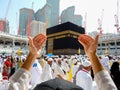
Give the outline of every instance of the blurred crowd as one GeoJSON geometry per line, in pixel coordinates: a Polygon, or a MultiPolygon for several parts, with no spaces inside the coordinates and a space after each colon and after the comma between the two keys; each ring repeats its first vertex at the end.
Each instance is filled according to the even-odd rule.
{"type": "MultiPolygon", "coordinates": [[[[44,55],[46,56],[41,56],[36,59],[33,65],[30,74],[31,72],[30,88],[34,88],[37,84],[54,78],[57,77],[62,78],[69,81],[75,83],[76,85],[79,79],[75,79],[81,77],[77,77],[78,72],[89,63],[85,63],[84,65],[84,62],[89,60],[89,58],[85,55],[54,55],[50,56],[44,55]]],[[[26,59],[26,57],[25,55],[19,56],[5,55],[1,55],[0,58],[0,73],[1,75],[0,80],[8,80],[9,82],[9,79],[23,64],[26,59]]],[[[113,56],[109,55],[102,55],[100,56],[99,57],[100,61],[105,68],[109,73],[115,83],[118,88],[120,88],[120,57],[113,56]]],[[[91,74],[92,80],[93,82],[94,80],[94,75],[92,69],[92,67],[89,71],[90,76],[91,74]]],[[[85,84],[83,81],[82,82],[85,84]]],[[[97,88],[96,90],[98,90],[97,88]]]]}

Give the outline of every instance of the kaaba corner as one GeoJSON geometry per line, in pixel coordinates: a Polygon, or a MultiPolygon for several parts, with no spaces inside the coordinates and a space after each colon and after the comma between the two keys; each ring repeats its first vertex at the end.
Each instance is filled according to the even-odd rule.
{"type": "Polygon", "coordinates": [[[82,45],[78,42],[78,36],[81,34],[85,34],[85,29],[82,27],[77,25],[70,22],[65,22],[67,23],[63,23],[47,29],[47,33],[46,31],[47,36],[46,49],[48,50],[46,50],[48,54],[50,53],[56,55],[66,55],[81,54],[79,53],[84,54],[84,49],[82,45]]]}

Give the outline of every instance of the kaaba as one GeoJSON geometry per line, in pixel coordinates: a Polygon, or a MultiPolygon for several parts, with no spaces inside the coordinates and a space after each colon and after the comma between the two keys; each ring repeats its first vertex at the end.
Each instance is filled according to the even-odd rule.
{"type": "Polygon", "coordinates": [[[69,55],[78,54],[78,50],[80,50],[81,54],[84,54],[84,50],[82,45],[78,42],[78,36],[81,34],[85,34],[85,29],[80,26],[77,25],[70,22],[65,22],[67,23],[63,23],[47,29],[47,33],[46,31],[47,36],[46,49],[48,50],[46,50],[48,54],[51,53],[55,55],[69,55]]]}

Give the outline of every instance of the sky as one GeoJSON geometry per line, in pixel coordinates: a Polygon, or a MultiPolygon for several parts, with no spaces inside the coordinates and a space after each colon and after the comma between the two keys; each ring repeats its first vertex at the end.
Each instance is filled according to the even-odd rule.
{"type": "MultiPolygon", "coordinates": [[[[65,9],[68,7],[73,6],[75,6],[75,14],[82,15],[83,19],[84,22],[85,18],[86,15],[86,32],[99,31],[97,30],[98,26],[98,18],[102,18],[102,25],[103,33],[115,33],[117,31],[115,27],[114,28],[115,21],[114,16],[117,12],[117,0],[60,0],[60,13],[65,9]]],[[[9,22],[10,26],[10,33],[13,34],[17,34],[17,28],[19,21],[19,9],[22,8],[26,7],[27,8],[32,8],[32,2],[34,2],[33,7],[33,8],[35,12],[39,9],[43,7],[46,3],[46,0],[11,0],[10,7],[9,5],[8,13],[6,17],[9,22]]],[[[0,18],[5,18],[5,14],[7,10],[7,7],[9,0],[0,0],[0,18]]]]}

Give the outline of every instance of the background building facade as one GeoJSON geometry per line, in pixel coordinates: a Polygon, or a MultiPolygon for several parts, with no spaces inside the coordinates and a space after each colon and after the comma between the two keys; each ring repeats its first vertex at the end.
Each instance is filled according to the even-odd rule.
{"type": "Polygon", "coordinates": [[[27,34],[27,28],[28,24],[30,21],[29,22],[30,18],[32,21],[34,18],[34,11],[31,9],[25,8],[24,8],[20,9],[19,23],[20,35],[26,36],[27,34]]]}
{"type": "Polygon", "coordinates": [[[19,23],[20,35],[27,35],[28,32],[27,29],[29,27],[28,25],[29,21],[31,26],[32,24],[31,25],[32,20],[34,20],[42,22],[48,22],[47,24],[47,28],[49,28],[57,25],[60,24],[67,22],[70,22],[75,24],[79,26],[82,26],[82,16],[80,15],[76,15],[74,14],[75,10],[75,8],[76,7],[72,6],[66,9],[62,12],[61,16],[59,16],[59,10],[60,0],[47,0],[46,3],[46,4],[43,8],[39,9],[35,14],[34,11],[31,9],[24,8],[20,9],[20,14],[19,23]],[[31,18],[31,23],[30,21],[31,18]]]}
{"type": "Polygon", "coordinates": [[[48,27],[51,27],[51,14],[52,16],[51,11],[52,13],[50,5],[46,4],[43,8],[38,10],[35,14],[35,20],[37,21],[44,22],[48,21],[48,27]]]}
{"type": "Polygon", "coordinates": [[[31,23],[31,36],[33,37],[40,33],[41,33],[45,34],[46,30],[45,27],[45,23],[39,21],[33,20],[31,23]]]}
{"type": "Polygon", "coordinates": [[[0,31],[4,32],[9,33],[9,22],[4,20],[5,19],[0,19],[0,31]]]}
{"type": "MultiPolygon", "coordinates": [[[[97,51],[98,55],[103,55],[104,54],[109,55],[107,54],[112,55],[120,56],[120,34],[106,33],[108,34],[103,34],[99,37],[99,41],[97,51]]],[[[97,30],[96,32],[88,33],[94,37],[98,34],[97,30]]]]}
{"type": "Polygon", "coordinates": [[[72,6],[70,7],[69,7],[62,12],[61,17],[61,23],[63,23],[68,22],[68,21],[80,26],[82,26],[82,16],[80,15],[76,15],[74,14],[75,10],[75,8],[76,7],[72,6]]]}
{"type": "Polygon", "coordinates": [[[48,5],[50,5],[51,9],[51,17],[50,24],[51,22],[51,27],[56,25],[57,23],[57,21],[59,17],[59,10],[60,4],[60,0],[46,0],[48,5]]]}

